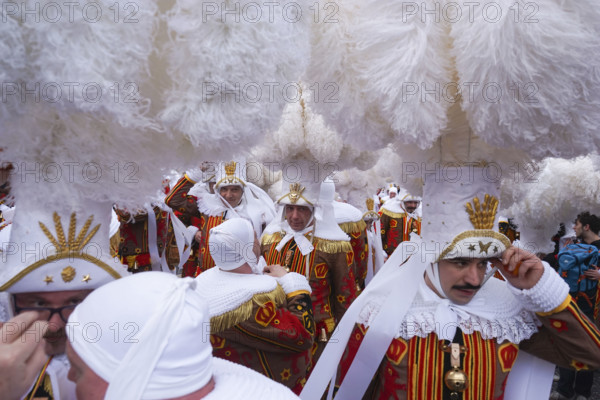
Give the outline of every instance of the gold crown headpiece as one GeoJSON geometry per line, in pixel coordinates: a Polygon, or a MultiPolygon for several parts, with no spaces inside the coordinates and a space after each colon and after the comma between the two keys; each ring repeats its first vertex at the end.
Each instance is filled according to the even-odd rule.
{"type": "Polygon", "coordinates": [[[297,183],[294,183],[290,184],[290,188],[289,197],[292,204],[296,204],[302,195],[302,194],[305,189],[305,187],[301,186],[300,183],[295,182],[297,183]]]}
{"type": "Polygon", "coordinates": [[[296,204],[302,198],[308,205],[313,206],[313,203],[303,196],[303,192],[307,189],[298,182],[294,183],[290,183],[289,188],[289,192],[277,200],[277,204],[287,197],[292,205],[296,204]]]}
{"type": "Polygon", "coordinates": [[[374,211],[374,199],[372,198],[367,198],[366,200],[367,212],[363,215],[363,219],[379,219],[379,215],[374,211]]]}
{"type": "Polygon", "coordinates": [[[226,175],[229,179],[231,176],[231,178],[235,176],[235,172],[236,170],[237,164],[235,161],[231,161],[231,162],[225,164],[225,167],[224,167],[226,175]]]}
{"type": "Polygon", "coordinates": [[[226,163],[224,167],[225,173],[225,177],[219,180],[216,184],[216,186],[220,186],[223,184],[227,185],[228,184],[240,184],[245,187],[245,182],[240,178],[235,176],[237,165],[236,161],[231,161],[226,163]]]}
{"type": "Polygon", "coordinates": [[[473,198],[473,206],[470,202],[466,203],[466,210],[469,215],[469,218],[472,224],[475,229],[494,229],[494,222],[498,207],[499,202],[497,198],[488,194],[485,194],[483,204],[481,204],[478,197],[473,198]]]}

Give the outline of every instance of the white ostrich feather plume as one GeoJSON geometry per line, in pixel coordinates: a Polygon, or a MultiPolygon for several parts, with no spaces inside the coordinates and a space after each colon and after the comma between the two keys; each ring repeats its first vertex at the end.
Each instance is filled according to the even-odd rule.
{"type": "Polygon", "coordinates": [[[284,104],[297,86],[296,82],[309,60],[309,18],[304,16],[300,7],[304,2],[287,1],[279,2],[271,10],[266,6],[259,10],[256,2],[230,0],[223,2],[178,0],[167,14],[168,33],[172,40],[165,45],[166,58],[170,61],[167,71],[174,85],[166,94],[166,106],[160,115],[161,120],[184,134],[196,146],[208,146],[208,150],[225,158],[230,155],[232,149],[252,146],[265,132],[277,127],[284,104]],[[234,15],[223,10],[239,10],[234,15]]]}
{"type": "MultiPolygon", "coordinates": [[[[161,4],[156,0],[141,0],[126,6],[106,0],[91,3],[74,3],[55,21],[19,13],[2,15],[0,53],[0,79],[10,86],[6,101],[0,102],[0,122],[2,137],[0,162],[15,162],[15,174],[37,168],[37,179],[54,184],[38,190],[50,201],[59,201],[67,194],[51,188],[68,189],[81,197],[118,202],[121,206],[132,209],[141,205],[161,187],[162,176],[172,169],[183,170],[196,165],[202,159],[226,158],[255,144],[264,132],[277,125],[285,102],[281,88],[290,82],[296,82],[308,61],[309,41],[308,17],[294,22],[289,11],[283,19],[281,9],[275,10],[273,21],[265,14],[258,22],[244,17],[205,12],[209,6],[236,8],[232,1],[226,3],[179,1],[161,4]],[[276,89],[271,99],[266,90],[261,97],[245,101],[234,94],[221,101],[221,91],[212,97],[201,96],[204,82],[215,82],[229,90],[237,84],[270,84],[276,89]],[[63,181],[55,183],[57,167],[63,181]]],[[[60,3],[27,1],[16,6],[33,10],[60,3]]],[[[14,192],[19,192],[20,179],[13,179],[14,192]]],[[[237,5],[241,14],[245,3],[237,5]]]]}
{"type": "Polygon", "coordinates": [[[284,163],[300,159],[315,163],[322,172],[322,178],[335,171],[355,166],[364,169],[370,168],[376,161],[376,157],[370,152],[359,149],[343,139],[341,135],[326,124],[322,116],[313,110],[311,100],[313,93],[306,85],[301,84],[301,95],[299,101],[288,103],[284,109],[280,124],[278,129],[266,135],[261,145],[255,147],[252,151],[253,157],[257,160],[268,163],[284,163]]]}
{"type": "MultiPolygon", "coordinates": [[[[315,102],[315,107],[329,123],[350,140],[360,140],[367,148],[383,147],[389,143],[402,143],[423,150],[438,146],[444,136],[453,133],[449,110],[455,102],[466,115],[466,122],[473,135],[486,143],[492,156],[498,148],[520,149],[521,153],[538,160],[550,156],[572,158],[600,148],[600,47],[600,10],[592,0],[569,2],[558,0],[544,0],[534,3],[488,0],[461,8],[461,15],[446,1],[430,0],[419,3],[397,3],[381,0],[350,0],[338,5],[338,23],[318,23],[313,30],[313,58],[305,78],[308,82],[328,82],[337,85],[337,103],[315,102]]],[[[319,5],[325,9],[325,0],[319,5]]]]}
{"type": "Polygon", "coordinates": [[[521,232],[522,242],[531,243],[543,251],[548,251],[552,246],[550,239],[556,232],[561,221],[569,226],[578,214],[584,211],[589,211],[597,216],[600,211],[600,169],[598,163],[598,156],[594,155],[571,160],[552,158],[546,159],[536,167],[522,168],[519,174],[503,181],[502,189],[503,193],[502,205],[505,209],[501,211],[502,215],[513,217],[521,232]]]}

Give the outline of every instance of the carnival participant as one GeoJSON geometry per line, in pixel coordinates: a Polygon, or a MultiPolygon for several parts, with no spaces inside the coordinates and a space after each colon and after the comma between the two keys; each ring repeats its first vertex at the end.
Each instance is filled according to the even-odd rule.
{"type": "Polygon", "coordinates": [[[346,399],[428,398],[477,400],[502,398],[527,399],[550,391],[554,363],[578,369],[595,369],[600,363],[600,334],[594,325],[582,314],[569,294],[568,286],[551,267],[527,251],[511,246],[508,238],[493,229],[497,216],[499,187],[482,178],[482,170],[477,168],[472,176],[464,167],[458,169],[462,179],[452,182],[440,181],[426,175],[423,237],[401,245],[347,313],[339,328],[339,333],[326,349],[301,395],[305,399],[319,398],[340,363],[337,398],[346,399]],[[507,280],[489,279],[495,271],[486,272],[489,261],[500,270],[507,280]]]}
{"type": "Polygon", "coordinates": [[[314,322],[310,295],[311,289],[305,277],[297,273],[287,271],[280,265],[264,266],[264,258],[259,264],[260,246],[249,221],[238,217],[224,222],[210,231],[209,248],[217,266],[197,277],[197,291],[208,300],[211,324],[211,340],[214,356],[244,365],[282,384],[299,394],[304,384],[307,371],[310,366],[314,332],[314,322]]]}

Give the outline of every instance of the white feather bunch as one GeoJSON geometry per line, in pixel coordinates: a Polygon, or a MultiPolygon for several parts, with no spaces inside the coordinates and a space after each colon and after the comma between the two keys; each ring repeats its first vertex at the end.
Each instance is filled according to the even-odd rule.
{"type": "MultiPolygon", "coordinates": [[[[338,23],[322,23],[314,26],[313,57],[307,75],[307,81],[334,83],[339,90],[334,103],[319,102],[319,109],[333,126],[348,139],[359,141],[368,149],[381,148],[401,136],[404,141],[414,143],[423,148],[430,146],[446,123],[446,113],[449,103],[441,101],[421,101],[425,89],[431,90],[442,82],[450,82],[451,74],[448,51],[449,40],[446,26],[407,13],[404,4],[374,0],[366,1],[362,0],[339,3],[338,23]]],[[[321,7],[326,8],[323,0],[321,7]]]]}
{"type": "Polygon", "coordinates": [[[303,83],[300,101],[287,104],[285,108],[280,122],[279,129],[268,134],[261,145],[252,150],[254,158],[266,163],[283,163],[301,159],[314,163],[318,166],[321,178],[335,171],[352,166],[356,163],[364,168],[368,168],[377,160],[368,152],[359,150],[353,147],[351,143],[345,142],[341,136],[327,125],[322,116],[314,111],[312,107],[314,103],[309,102],[313,94],[303,83]]]}
{"type": "Polygon", "coordinates": [[[541,251],[551,250],[550,238],[555,234],[561,221],[569,226],[578,214],[584,211],[589,211],[597,216],[600,212],[600,169],[597,163],[595,157],[580,157],[572,160],[549,158],[540,163],[538,167],[527,168],[529,172],[503,181],[502,187],[503,195],[502,204],[505,209],[501,211],[502,215],[513,217],[521,232],[522,240],[526,243],[531,243],[541,251]]]}
{"type": "Polygon", "coordinates": [[[19,28],[19,24],[18,19],[4,11],[4,7],[0,12],[0,16],[1,20],[0,25],[0,53],[0,81],[2,85],[1,89],[2,99],[1,97],[0,117],[3,121],[6,117],[19,113],[21,101],[20,96],[10,95],[14,92],[17,92],[19,83],[24,79],[23,73],[26,68],[26,51],[24,41],[22,37],[23,33],[19,28]]]}
{"type": "Polygon", "coordinates": [[[476,3],[473,9],[473,23],[464,17],[452,26],[453,54],[462,88],[467,81],[476,84],[472,98],[463,95],[462,103],[474,132],[492,145],[518,147],[537,159],[548,156],[571,157],[586,154],[600,146],[600,72],[597,67],[600,63],[600,12],[595,1],[566,2],[559,0],[546,0],[536,3],[508,0],[489,0],[476,3]]]}
{"type": "MultiPolygon", "coordinates": [[[[280,85],[296,81],[308,57],[308,29],[306,22],[292,23],[279,18],[273,23],[234,23],[220,24],[212,20],[203,21],[198,10],[204,5],[182,1],[174,5],[151,0],[123,4],[104,0],[70,4],[71,11],[63,10],[63,16],[56,22],[17,15],[7,17],[7,23],[0,24],[0,72],[3,82],[15,82],[20,91],[0,105],[0,124],[2,131],[0,162],[9,161],[15,163],[13,186],[16,193],[26,193],[31,187],[22,180],[45,183],[34,191],[47,200],[61,202],[66,196],[118,202],[122,206],[132,210],[141,205],[161,187],[162,176],[172,169],[183,170],[198,164],[198,160],[215,158],[222,153],[230,154],[244,150],[280,117],[282,102],[281,96],[271,100],[267,94],[254,103],[218,102],[194,103],[187,114],[174,112],[190,105],[188,98],[199,99],[201,81],[217,79],[226,82],[271,82],[280,85]],[[27,92],[38,87],[36,95],[27,92]]],[[[50,7],[57,2],[31,0],[17,5],[30,10],[50,7]]]]}
{"type": "Polygon", "coordinates": [[[376,193],[378,187],[382,186],[385,183],[381,176],[378,176],[374,169],[363,171],[354,168],[342,171],[335,174],[335,179],[336,190],[342,199],[346,201],[361,210],[366,210],[366,200],[376,193]]]}
{"type": "Polygon", "coordinates": [[[159,114],[162,121],[187,136],[195,146],[201,146],[213,156],[225,158],[231,155],[231,149],[248,147],[256,143],[263,133],[274,129],[278,124],[284,104],[296,98],[298,87],[297,82],[309,59],[308,16],[302,14],[301,2],[283,1],[272,7],[255,7],[259,3],[248,1],[235,1],[229,0],[225,2],[178,0],[166,18],[171,39],[165,46],[168,60],[168,73],[174,85],[165,93],[166,108],[159,114]]]}
{"type": "MultiPolygon", "coordinates": [[[[319,23],[314,29],[313,59],[307,74],[307,81],[334,82],[339,88],[337,103],[331,104],[319,103],[318,111],[339,131],[369,147],[383,147],[389,143],[408,144],[411,149],[424,150],[440,146],[440,139],[453,132],[454,124],[450,110],[453,104],[466,112],[466,126],[487,145],[492,162],[499,148],[520,149],[520,155],[538,160],[547,156],[574,157],[598,148],[600,143],[600,74],[597,67],[600,63],[600,11],[593,1],[567,2],[560,0],[543,0],[535,3],[509,0],[480,2],[461,6],[461,16],[454,14],[456,7],[447,2],[432,0],[416,3],[392,3],[382,0],[356,1],[340,4],[338,24],[319,23]]],[[[452,145],[446,141],[442,146],[452,145]]]]}

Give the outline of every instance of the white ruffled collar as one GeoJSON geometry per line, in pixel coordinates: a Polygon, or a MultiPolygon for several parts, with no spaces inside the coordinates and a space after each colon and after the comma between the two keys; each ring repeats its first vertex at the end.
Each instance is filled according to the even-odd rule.
{"type": "Polygon", "coordinates": [[[275,290],[278,284],[276,279],[268,275],[246,274],[242,274],[220,270],[217,266],[204,272],[195,278],[197,282],[197,291],[208,300],[210,317],[215,317],[237,308],[251,299],[254,295],[262,293],[267,293],[275,290]]]}
{"type": "Polygon", "coordinates": [[[387,210],[394,213],[406,213],[400,201],[397,197],[395,197],[385,202],[381,207],[382,210],[387,210]]]}
{"type": "MultiPolygon", "coordinates": [[[[421,280],[418,292],[395,337],[400,337],[406,340],[416,336],[425,337],[434,331],[440,339],[452,340],[458,326],[464,333],[470,334],[477,330],[484,339],[496,339],[499,344],[506,340],[516,344],[531,337],[538,329],[541,324],[535,314],[523,308],[521,304],[508,288],[506,282],[496,279],[490,279],[477,294],[469,304],[460,306],[438,296],[421,280]]],[[[366,303],[359,315],[358,322],[368,326],[374,321],[375,317],[380,311],[384,297],[377,297],[366,303]]]]}

